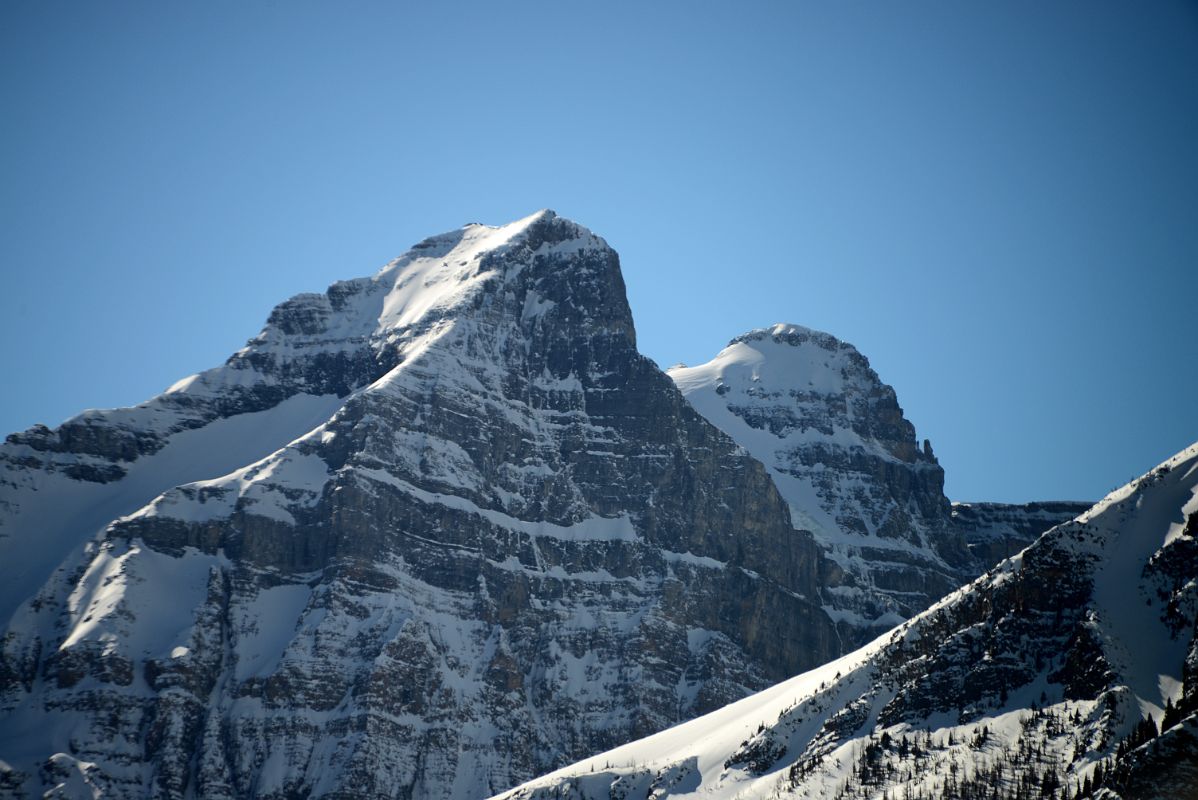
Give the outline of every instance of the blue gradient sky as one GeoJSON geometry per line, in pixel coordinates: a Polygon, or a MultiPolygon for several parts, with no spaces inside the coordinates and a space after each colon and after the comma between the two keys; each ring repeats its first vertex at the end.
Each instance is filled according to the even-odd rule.
{"type": "Polygon", "coordinates": [[[954,500],[1094,499],[1198,438],[1195,300],[1198,295],[1198,10],[1193,2],[799,3],[554,4],[238,3],[13,2],[0,4],[0,242],[1,430],[56,423],[84,408],[134,404],[192,372],[217,364],[259,330],[272,305],[293,294],[369,273],[422,237],[476,220],[497,225],[547,206],[592,228],[620,250],[642,350],[664,365],[705,361],[742,330],[785,320],[823,329],[857,345],[895,390],[910,419],[936,447],[954,500]]]}

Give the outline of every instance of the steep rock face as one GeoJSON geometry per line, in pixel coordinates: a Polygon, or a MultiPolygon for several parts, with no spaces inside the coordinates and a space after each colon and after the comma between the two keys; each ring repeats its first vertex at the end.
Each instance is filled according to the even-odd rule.
{"type": "Polygon", "coordinates": [[[861,353],[836,337],[799,326],[781,324],[737,337],[709,363],[696,367],[673,367],[668,374],[696,409],[766,465],[790,507],[795,527],[810,530],[828,555],[824,594],[825,609],[836,619],[846,642],[861,643],[922,610],[981,571],[952,520],[950,504],[943,492],[944,474],[926,442],[920,447],[891,387],[882,382],[861,353]]]}
{"type": "Polygon", "coordinates": [[[424,241],[371,278],[335,284],[324,295],[302,295],[276,308],[263,332],[223,367],[186,380],[139,408],[86,414],[53,431],[41,428],[11,437],[3,449],[3,548],[21,555],[47,541],[50,555],[11,567],[0,670],[0,796],[99,790],[112,797],[480,797],[577,758],[716,707],[836,655],[840,643],[818,600],[821,556],[811,536],[795,530],[766,469],[692,409],[668,378],[638,353],[616,254],[600,238],[548,211],[500,228],[473,226],[424,241]]]}
{"type": "Polygon", "coordinates": [[[1016,554],[1049,529],[1072,519],[1088,510],[1094,504],[1087,502],[1063,501],[1046,501],[1023,504],[988,503],[952,503],[952,523],[964,537],[971,553],[980,565],[987,567],[1016,554]]]}
{"type": "Polygon", "coordinates": [[[705,798],[1022,798],[1026,797],[1193,798],[1198,794],[1198,555],[1198,447],[1197,443],[1075,518],[1049,531],[1028,548],[917,617],[852,654],[699,719],[585,761],[504,795],[508,800],[559,797],[637,800],[700,795],[705,798]]]}

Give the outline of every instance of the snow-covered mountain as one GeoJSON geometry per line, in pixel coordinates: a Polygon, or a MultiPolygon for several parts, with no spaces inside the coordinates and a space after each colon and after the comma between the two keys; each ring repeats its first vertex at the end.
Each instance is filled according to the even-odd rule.
{"type": "Polygon", "coordinates": [[[789,507],[795,527],[811,531],[825,551],[824,608],[838,623],[843,638],[856,646],[910,617],[996,562],[977,563],[952,519],[951,506],[943,491],[944,474],[926,439],[919,447],[912,424],[906,420],[892,388],[883,383],[858,349],[830,335],[796,325],[780,324],[739,335],[709,363],[694,367],[675,366],[668,373],[696,409],[766,465],[789,507]]]}
{"type": "Polygon", "coordinates": [[[1198,795],[1198,450],[1197,443],[1037,540],[1032,546],[856,652],[696,720],[583,761],[504,795],[507,800],[542,798],[711,798],[990,798],[1073,797],[1190,799],[1198,795]]]}
{"type": "Polygon", "coordinates": [[[264,330],[223,366],[186,379],[138,408],[87,412],[52,430],[40,427],[7,438],[0,460],[0,796],[206,797],[326,797],[475,798],[717,707],[836,656],[842,646],[819,599],[823,557],[810,535],[795,529],[766,469],[690,407],[666,375],[638,353],[617,256],[603,240],[571,222],[543,212],[499,228],[474,225],[422,242],[374,275],[294,298],[275,309],[264,330]]]}
{"type": "Polygon", "coordinates": [[[953,523],[938,466],[862,355],[831,337],[791,326],[746,334],[707,367],[674,372],[675,383],[638,352],[617,254],[593,233],[546,210],[503,227],[474,225],[423,241],[374,275],[293,298],[274,309],[263,331],[222,366],[185,379],[139,407],[82,413],[53,430],[39,425],[0,444],[0,797],[59,796],[476,798],[732,702],[850,650],[867,633],[913,614],[979,570],[960,531],[997,541],[1018,510],[953,523]]]}

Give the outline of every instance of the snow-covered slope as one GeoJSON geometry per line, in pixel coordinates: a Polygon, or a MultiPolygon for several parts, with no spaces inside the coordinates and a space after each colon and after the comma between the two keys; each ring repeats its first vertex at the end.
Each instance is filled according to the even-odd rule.
{"type": "Polygon", "coordinates": [[[134,409],[86,412],[65,423],[59,434],[35,429],[31,434],[11,436],[0,450],[0,624],[7,623],[18,606],[37,592],[67,556],[104,529],[110,521],[137,510],[165,490],[184,483],[217,477],[267,456],[327,420],[342,402],[335,394],[318,396],[298,391],[266,409],[206,418],[206,396],[190,407],[179,403],[181,396],[195,393],[198,381],[191,392],[170,393],[134,409]],[[129,432],[129,439],[153,442],[111,457],[113,445],[106,442],[96,453],[83,449],[51,449],[42,445],[63,440],[62,432],[83,429],[118,435],[129,432]]]}
{"type": "Polygon", "coordinates": [[[10,437],[2,449],[3,640],[0,649],[0,796],[103,793],[106,797],[323,797],[478,798],[574,760],[727,703],[839,654],[835,627],[818,603],[821,555],[811,536],[795,530],[766,470],[691,408],[666,376],[638,353],[617,256],[602,239],[571,222],[543,212],[499,228],[475,225],[424,241],[374,275],[294,298],[275,309],[262,333],[220,368],[186,379],[139,408],[87,413],[54,430],[39,428],[10,437]]]}
{"type": "Polygon", "coordinates": [[[810,530],[829,556],[824,593],[825,609],[838,621],[846,641],[861,643],[920,611],[992,563],[977,568],[951,518],[950,504],[943,492],[944,475],[926,440],[920,448],[913,427],[904,417],[892,388],[883,383],[856,348],[830,335],[796,325],[779,324],[740,335],[706,365],[672,368],[668,373],[696,410],[766,465],[790,508],[795,527],[810,530]]]}
{"type": "Polygon", "coordinates": [[[1017,798],[1021,797],[1198,798],[1198,443],[1039,539],[1034,545],[857,652],[718,711],[643,740],[592,757],[502,796],[510,800],[540,798],[744,798],[1017,798]]]}

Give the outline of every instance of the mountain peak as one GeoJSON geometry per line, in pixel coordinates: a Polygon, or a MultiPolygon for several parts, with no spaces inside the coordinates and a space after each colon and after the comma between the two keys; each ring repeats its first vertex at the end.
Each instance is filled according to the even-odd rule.
{"type": "Polygon", "coordinates": [[[415,260],[431,258],[450,258],[453,263],[478,259],[487,253],[501,252],[524,244],[534,251],[547,246],[561,245],[570,242],[577,242],[579,247],[608,248],[606,242],[578,223],[560,216],[550,209],[542,209],[534,213],[502,225],[489,225],[477,222],[470,222],[457,229],[428,237],[413,245],[407,252],[385,265],[379,272],[380,276],[391,273],[415,260]]]}
{"type": "Polygon", "coordinates": [[[787,344],[793,346],[799,346],[809,341],[824,349],[833,350],[839,348],[845,348],[856,352],[856,347],[828,333],[797,324],[780,322],[767,327],[753,329],[735,337],[729,342],[729,346],[739,343],[759,342],[767,339],[779,344],[787,344]]]}
{"type": "Polygon", "coordinates": [[[495,231],[506,230],[517,232],[525,230],[530,226],[541,221],[547,221],[560,218],[553,209],[544,208],[516,220],[500,225],[492,225],[476,222],[467,223],[463,228],[482,228],[495,231]]]}
{"type": "Polygon", "coordinates": [[[866,393],[889,390],[870,367],[868,360],[853,346],[830,334],[792,323],[777,323],[771,326],[753,329],[733,338],[710,362],[694,367],[677,367],[670,370],[671,376],[685,393],[700,385],[712,384],[720,394],[725,394],[736,383],[750,383],[757,397],[801,394],[839,395],[856,392],[866,393]]]}
{"type": "Polygon", "coordinates": [[[444,331],[442,323],[469,312],[481,296],[521,285],[517,293],[529,297],[526,310],[533,316],[564,300],[593,307],[589,311],[618,319],[631,336],[633,331],[617,254],[604,240],[578,224],[546,209],[497,227],[475,223],[422,240],[370,277],[335,283],[323,294],[305,292],[275,307],[264,330],[249,345],[260,350],[279,344],[288,349],[296,346],[296,337],[306,337],[305,347],[344,348],[366,339],[388,344],[436,329],[444,331]],[[557,268],[569,261],[569,270],[557,268]]]}
{"type": "Polygon", "coordinates": [[[691,368],[672,368],[669,372],[681,388],[710,381],[727,387],[728,381],[749,380],[757,390],[771,392],[836,394],[857,391],[888,390],[871,368],[868,360],[852,345],[830,334],[793,323],[777,323],[770,326],[753,329],[733,338],[725,348],[706,364],[691,368]]]}
{"type": "Polygon", "coordinates": [[[855,576],[843,586],[830,577],[825,609],[843,625],[842,633],[855,642],[925,608],[933,599],[958,585],[972,567],[964,541],[951,530],[951,508],[943,492],[943,473],[927,445],[921,449],[891,387],[884,384],[859,350],[831,335],[796,324],[780,323],[741,334],[705,365],[672,368],[667,372],[695,409],[765,464],[790,507],[794,527],[811,531],[843,575],[855,576]]]}

